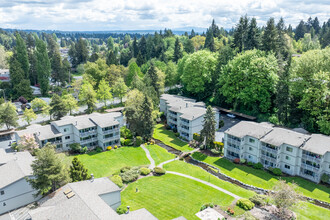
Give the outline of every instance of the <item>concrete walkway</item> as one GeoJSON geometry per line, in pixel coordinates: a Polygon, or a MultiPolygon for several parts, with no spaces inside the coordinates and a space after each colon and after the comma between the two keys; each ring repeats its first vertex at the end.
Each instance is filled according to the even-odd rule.
{"type": "Polygon", "coordinates": [[[176,157],[176,158],[166,161],[163,162],[158,165],[158,167],[161,167],[162,168],[164,164],[166,164],[179,159],[179,157],[176,157]]]}
{"type": "Polygon", "coordinates": [[[155,162],[151,156],[149,150],[143,145],[141,145],[141,148],[145,151],[146,155],[149,160],[151,164],[149,165],[149,169],[154,169],[155,167],[155,162]]]}
{"type": "Polygon", "coordinates": [[[235,198],[236,199],[240,199],[241,197],[228,191],[217,186],[208,182],[204,181],[194,177],[184,174],[176,172],[170,171],[166,171],[166,173],[168,173],[180,176],[194,180],[209,186],[215,189],[231,196],[235,198]]]}

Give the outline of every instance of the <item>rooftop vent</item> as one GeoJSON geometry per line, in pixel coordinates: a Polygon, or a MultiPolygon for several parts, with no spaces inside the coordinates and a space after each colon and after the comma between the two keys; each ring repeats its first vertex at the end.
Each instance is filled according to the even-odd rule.
{"type": "Polygon", "coordinates": [[[73,191],[70,189],[68,189],[62,193],[64,193],[66,195],[68,194],[73,191]]]}
{"type": "Polygon", "coordinates": [[[94,180],[94,176],[95,175],[91,174],[91,182],[95,181],[94,180]]]}
{"type": "Polygon", "coordinates": [[[67,198],[69,199],[73,197],[74,195],[75,197],[75,193],[71,191],[71,192],[66,195],[67,198]]]}

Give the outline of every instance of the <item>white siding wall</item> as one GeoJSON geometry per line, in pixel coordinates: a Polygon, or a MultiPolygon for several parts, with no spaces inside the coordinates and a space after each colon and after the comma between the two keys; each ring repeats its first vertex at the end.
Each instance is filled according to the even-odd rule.
{"type": "Polygon", "coordinates": [[[25,179],[21,179],[1,189],[0,190],[0,191],[4,190],[4,195],[0,195],[0,215],[4,213],[20,207],[36,201],[41,198],[37,196],[37,198],[32,195],[36,193],[36,192],[25,179]],[[5,207],[4,205],[5,202],[5,207]]]}

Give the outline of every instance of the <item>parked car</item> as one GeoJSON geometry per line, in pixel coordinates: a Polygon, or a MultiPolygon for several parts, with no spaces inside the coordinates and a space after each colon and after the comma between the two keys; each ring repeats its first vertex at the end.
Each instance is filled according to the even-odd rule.
{"type": "Polygon", "coordinates": [[[228,117],[232,118],[236,118],[236,116],[232,114],[227,114],[228,117]]]}

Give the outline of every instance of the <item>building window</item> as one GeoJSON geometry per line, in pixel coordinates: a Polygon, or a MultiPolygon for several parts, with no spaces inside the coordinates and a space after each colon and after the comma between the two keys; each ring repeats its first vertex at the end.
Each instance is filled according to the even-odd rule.
{"type": "Polygon", "coordinates": [[[255,143],[255,140],[251,138],[249,138],[249,142],[251,143],[255,143]]]}
{"type": "Polygon", "coordinates": [[[70,139],[70,136],[66,136],[65,139],[66,140],[70,139]]]}
{"type": "Polygon", "coordinates": [[[252,149],[253,148],[249,147],[249,150],[252,151],[252,149]]]}
{"type": "Polygon", "coordinates": [[[293,148],[289,147],[286,147],[286,151],[291,152],[293,151],[293,148]]]}
{"type": "Polygon", "coordinates": [[[285,164],[285,168],[288,169],[290,169],[290,166],[285,164]]]}
{"type": "Polygon", "coordinates": [[[286,160],[290,160],[290,157],[288,156],[285,157],[286,160]]]}
{"type": "Polygon", "coordinates": [[[2,190],[1,192],[0,190],[0,194],[3,195],[4,195],[4,190],[2,190]]]}
{"type": "Polygon", "coordinates": [[[248,158],[251,159],[251,156],[249,154],[248,158]]]}
{"type": "Polygon", "coordinates": [[[64,132],[67,132],[67,128],[64,128],[64,132]]]}
{"type": "Polygon", "coordinates": [[[4,201],[3,206],[6,206],[6,203],[4,201]]]}

